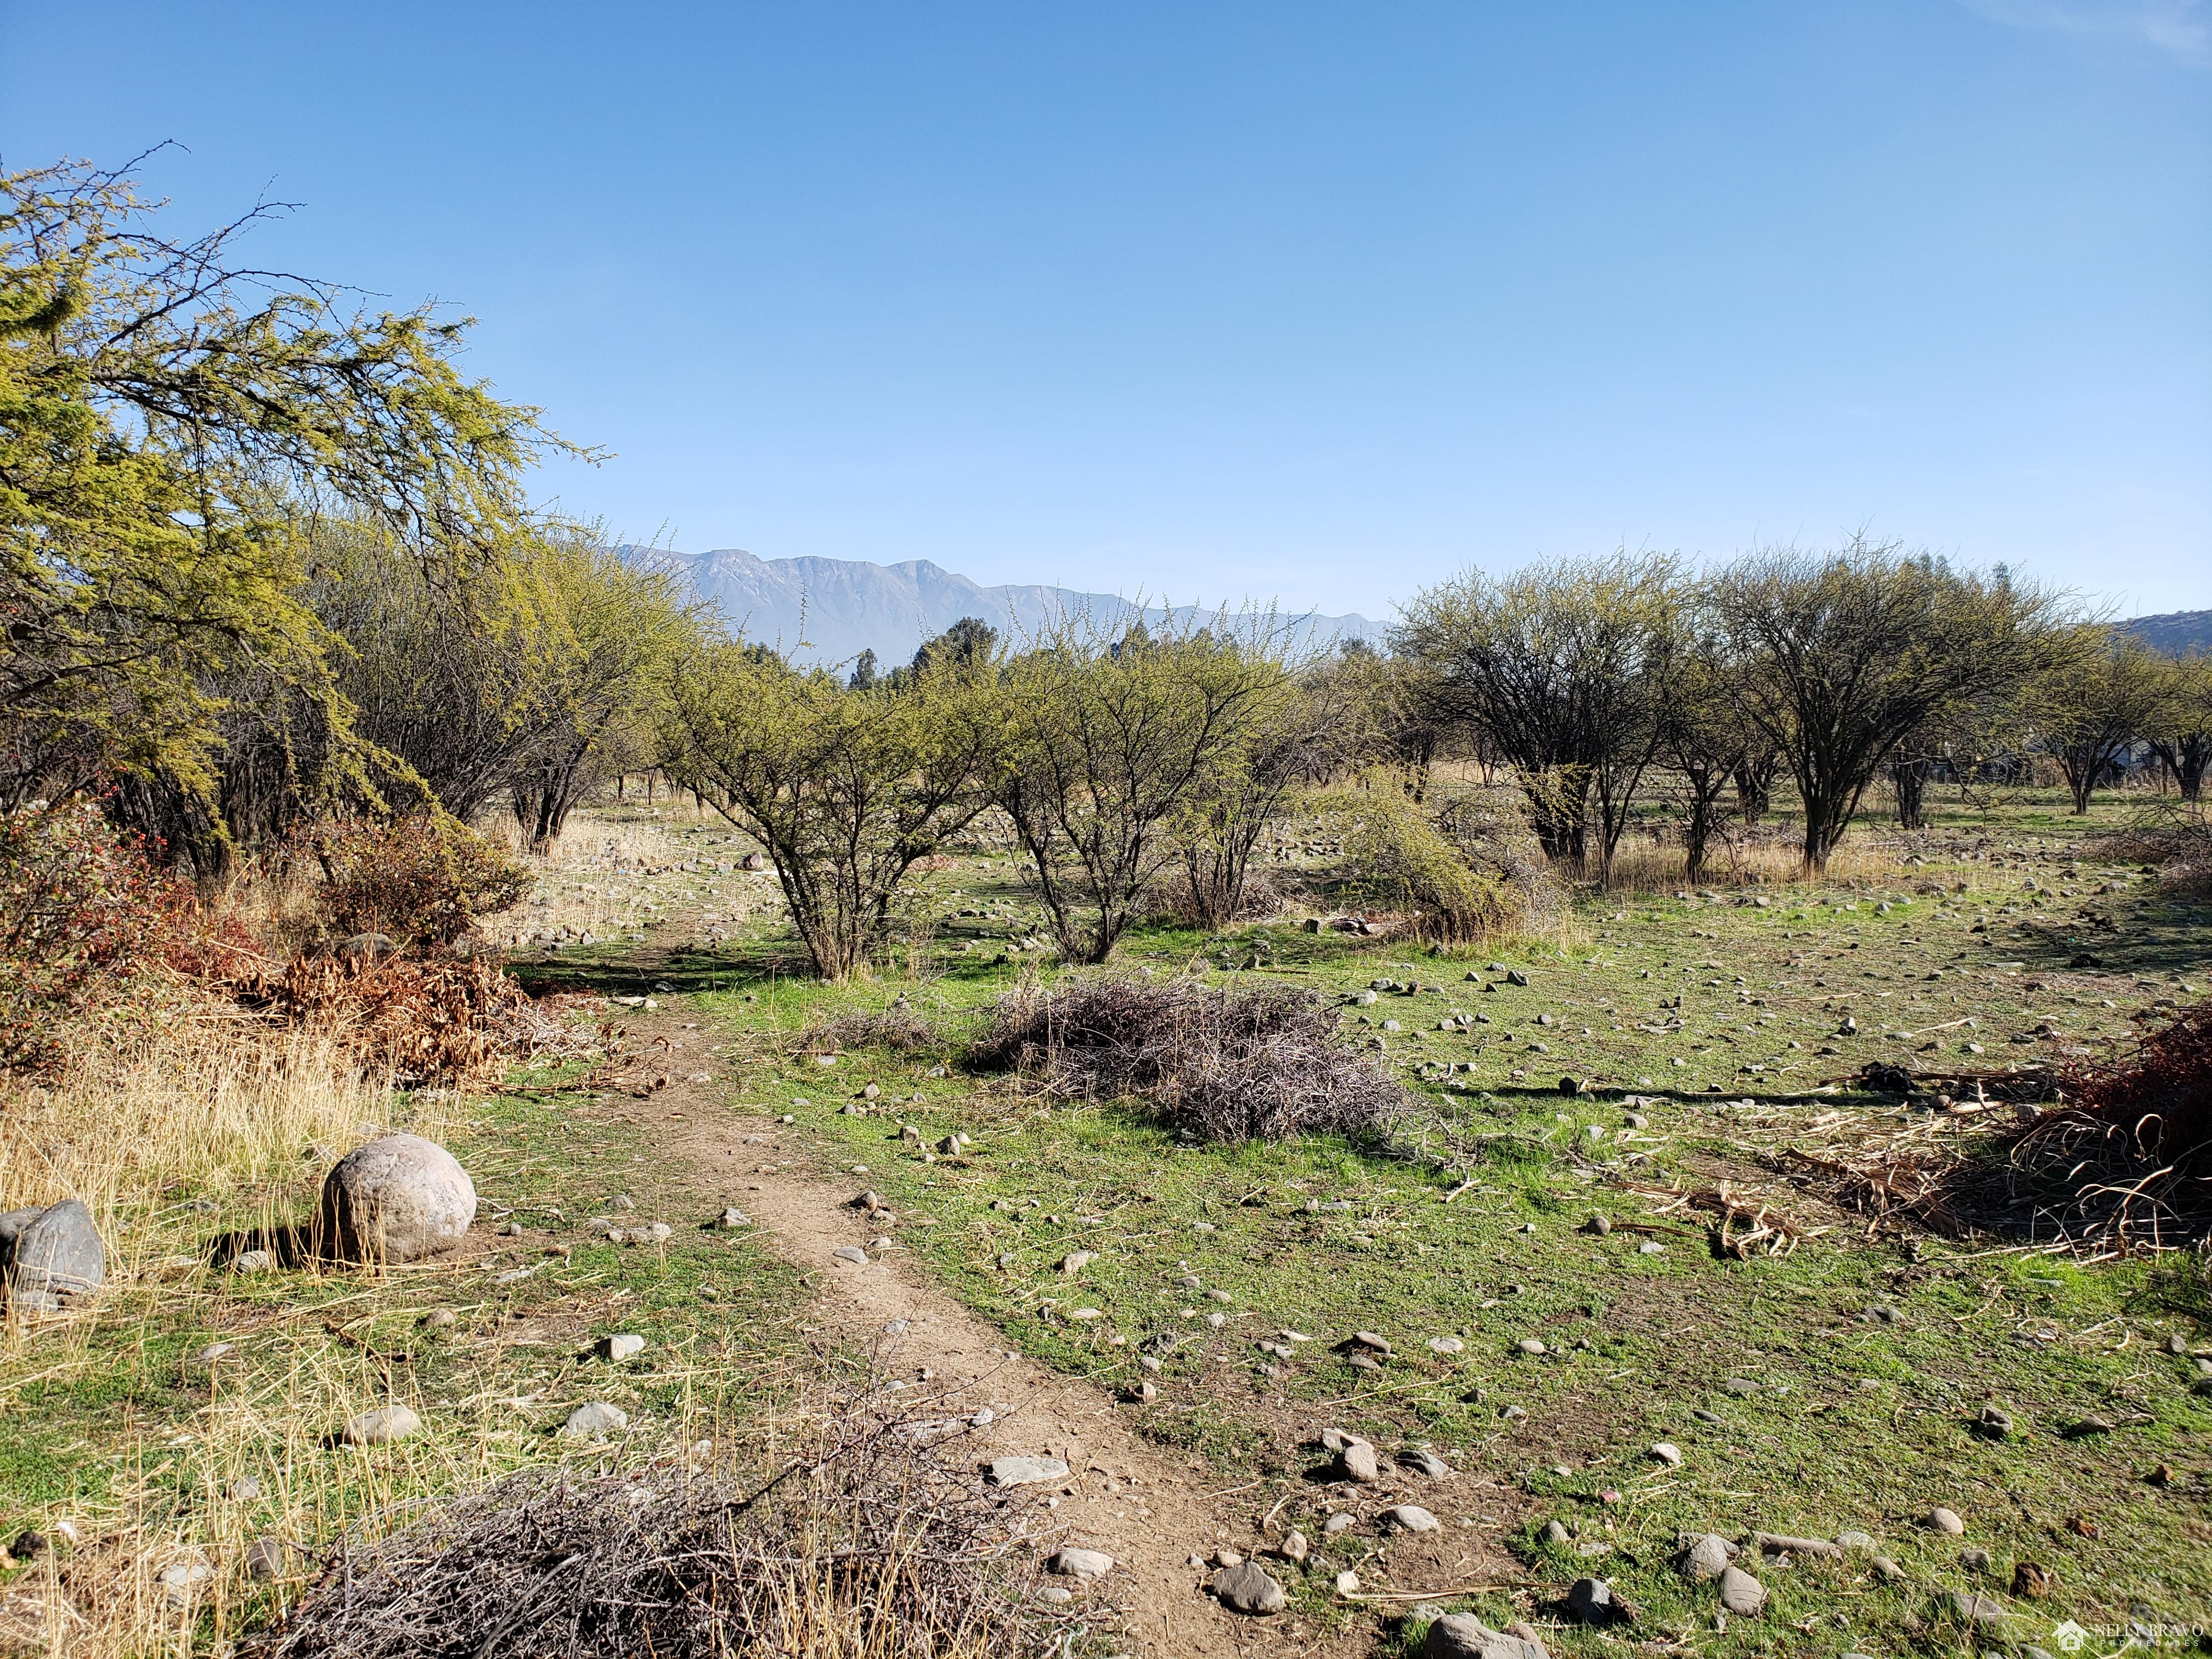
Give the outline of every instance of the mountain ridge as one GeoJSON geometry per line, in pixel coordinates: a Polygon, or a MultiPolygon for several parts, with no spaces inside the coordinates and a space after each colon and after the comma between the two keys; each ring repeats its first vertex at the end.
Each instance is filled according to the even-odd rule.
{"type": "MultiPolygon", "coordinates": [[[[620,550],[632,562],[672,571],[750,639],[774,646],[797,661],[843,663],[872,648],[886,666],[907,659],[919,646],[967,615],[979,617],[1010,641],[1032,635],[1066,616],[1087,617],[1103,629],[1115,632],[1135,620],[1201,626],[1240,615],[1231,607],[1141,605],[1126,598],[1037,584],[984,586],[925,558],[886,564],[813,556],[770,561],[735,548],[684,554],[670,549],[632,546],[620,550]]],[[[1298,647],[1319,649],[1346,638],[1379,639],[1384,625],[1357,614],[1339,617],[1279,612],[1276,619],[1298,647]]]]}

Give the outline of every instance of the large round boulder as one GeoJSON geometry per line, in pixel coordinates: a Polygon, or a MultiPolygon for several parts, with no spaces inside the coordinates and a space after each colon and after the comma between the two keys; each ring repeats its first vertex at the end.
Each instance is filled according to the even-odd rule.
{"type": "Polygon", "coordinates": [[[105,1251],[90,1210],[79,1200],[69,1199],[48,1206],[13,1211],[0,1215],[0,1299],[18,1310],[53,1313],[100,1289],[105,1279],[105,1251]]]}
{"type": "Polygon", "coordinates": [[[435,1143],[412,1134],[395,1133],[378,1138],[351,1151],[332,1168],[324,1184],[320,1219],[321,1248],[325,1254],[349,1261],[405,1262],[449,1249],[466,1233],[474,1218],[477,1199],[471,1182],[456,1158],[435,1143]]]}

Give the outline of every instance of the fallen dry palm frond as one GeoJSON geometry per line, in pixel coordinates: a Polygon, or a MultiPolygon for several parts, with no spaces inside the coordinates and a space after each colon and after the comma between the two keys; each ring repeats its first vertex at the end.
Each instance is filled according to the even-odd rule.
{"type": "Polygon", "coordinates": [[[1170,1125],[1212,1141],[1274,1140],[1308,1132],[1369,1137],[1389,1130],[1406,1109],[1405,1091],[1376,1058],[1348,1049],[1339,1037],[1337,1011],[1316,992],[1272,980],[1219,988],[1191,979],[1157,980],[1105,974],[1053,991],[1020,990],[1000,1000],[989,1031],[969,1050],[969,1061],[981,1069],[1014,1069],[1061,1099],[1139,1097],[1170,1125]]]}
{"type": "Polygon", "coordinates": [[[924,1425],[865,1407],[836,1414],[802,1455],[765,1479],[664,1467],[623,1474],[532,1471],[445,1504],[432,1516],[368,1547],[340,1551],[277,1626],[245,1645],[252,1659],[477,1659],[477,1656],[781,1655],[799,1659],[1038,1659],[1062,1650],[1066,1627],[1037,1604],[1037,1541],[1021,1528],[1025,1510],[1004,1507],[975,1476],[928,1452],[924,1425]]]}
{"type": "Polygon", "coordinates": [[[291,1024],[325,1029],[370,1065],[390,1071],[400,1085],[462,1080],[526,1060],[544,1061],[586,1057],[598,1051],[591,1036],[561,1019],[558,1005],[535,1001],[495,963],[483,957],[426,960],[317,955],[299,957],[287,964],[258,961],[224,981],[226,990],[243,1006],[291,1024]]]}

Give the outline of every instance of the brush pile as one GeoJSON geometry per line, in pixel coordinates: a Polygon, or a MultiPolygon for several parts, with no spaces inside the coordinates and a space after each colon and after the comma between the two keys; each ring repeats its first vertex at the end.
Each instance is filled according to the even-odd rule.
{"type": "Polygon", "coordinates": [[[598,1052],[588,1034],[562,1021],[556,1009],[533,1000],[493,962],[481,957],[419,959],[359,956],[303,955],[282,966],[264,960],[252,963],[223,987],[241,1006],[287,1024],[327,1028],[367,1066],[390,1072],[401,1086],[463,1082],[525,1060],[547,1061],[586,1057],[598,1052]]]}
{"type": "Polygon", "coordinates": [[[2115,861],[2132,861],[2157,869],[2161,886],[2185,896],[2212,896],[2212,823],[2199,803],[2154,806],[2143,811],[2131,825],[2091,842],[2087,850],[2092,857],[2115,861]]]}
{"type": "Polygon", "coordinates": [[[836,1053],[850,1048],[877,1048],[898,1052],[908,1052],[927,1047],[936,1040],[937,1034],[928,1021],[901,996],[883,1010],[853,1010],[808,1028],[797,1041],[801,1053],[836,1053]]]}
{"type": "Polygon", "coordinates": [[[1154,981],[1128,975],[1102,975],[1052,992],[1025,989],[1000,1000],[991,1029],[967,1056],[978,1069],[1016,1071],[1060,1099],[1139,1097],[1168,1125],[1211,1142],[1276,1140],[1306,1133],[1368,1138],[1387,1132],[1405,1109],[1405,1093],[1378,1059],[1351,1051],[1339,1040],[1337,1011],[1312,991],[1273,981],[1220,988],[1188,979],[1154,981]]]}
{"type": "Polygon", "coordinates": [[[477,1656],[802,1655],[816,1659],[1036,1659],[1063,1650],[1066,1622],[1037,1607],[1036,1547],[975,1477],[932,1456],[913,1424],[884,1412],[855,1408],[835,1417],[819,1443],[773,1478],[748,1486],[732,1474],[658,1468],[623,1474],[532,1471],[448,1504],[436,1515],[368,1547],[334,1558],[279,1626],[248,1644],[252,1659],[477,1659],[477,1656]]]}
{"type": "Polygon", "coordinates": [[[2009,1165],[2063,1239],[2118,1251],[2155,1250],[2188,1244],[2212,1234],[2212,1002],[2180,1011],[2163,1027],[2143,1036],[2133,1057],[2124,1065],[2069,1078],[2063,1086],[2064,1103],[2040,1113],[2010,1140],[2009,1165]]]}

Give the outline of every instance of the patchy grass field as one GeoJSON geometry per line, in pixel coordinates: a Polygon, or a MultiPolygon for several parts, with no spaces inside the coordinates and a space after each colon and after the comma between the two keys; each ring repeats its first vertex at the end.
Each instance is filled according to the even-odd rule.
{"type": "MultiPolygon", "coordinates": [[[[1125,1102],[1053,1106],[960,1063],[995,997],[1054,974],[1012,861],[991,846],[929,873],[884,978],[835,989],[809,981],[774,919],[773,876],[742,871],[748,844],[688,811],[622,810],[581,826],[510,933],[526,978],[655,998],[716,1039],[731,1112],[788,1114],[820,1166],[861,1165],[900,1216],[896,1244],[1034,1357],[1112,1389],[1152,1381],[1144,1431],[1209,1461],[1222,1488],[1256,1482],[1249,1549],[1297,1524],[1319,1546],[1305,1575],[1283,1569],[1307,1618],[1410,1643],[1430,1603],[1343,1604],[1329,1589],[1336,1570],[1391,1588],[1393,1547],[1313,1442],[1325,1425],[1437,1454],[1457,1473],[1395,1488],[1519,1560],[1514,1583],[1432,1602],[1548,1623],[1575,1577],[1603,1576],[1640,1613],[1627,1635],[1705,1654],[1968,1652],[2081,1623],[2110,1651],[2131,1623],[2168,1632],[2212,1623],[2212,1401],[2203,1375],[2212,1293],[2202,1258],[2091,1261],[1997,1233],[1957,1240],[1844,1206],[1831,1165],[1886,1147],[1936,1158],[1971,1146],[2007,1112],[1919,1113],[1848,1085],[1869,1060],[1953,1072],[2093,1059],[2126,1040],[2135,1017],[2199,995],[2212,963],[2206,908],[2163,896],[2141,871],[2087,860],[2084,823],[2034,799],[1900,839],[1865,834],[1828,884],[1748,881],[1686,894],[1648,857],[1632,890],[1585,895],[1558,938],[1449,955],[1300,925],[1300,911],[1220,935],[1158,927],[1132,936],[1116,960],[1133,971],[1279,976],[1339,1000],[1350,1039],[1378,1045],[1418,1102],[1400,1146],[1188,1145],[1125,1102]],[[1765,1562],[1766,1613],[1728,1624],[1672,1564],[1684,1534],[1869,1537],[1842,1558],[1765,1562]],[[934,1034],[918,1049],[801,1042],[832,1018],[907,1000],[934,1034]],[[1786,1254],[1716,1254],[1701,1194],[1785,1224],[1786,1254]],[[2008,1615],[2002,1638],[1959,1625],[1948,1593],[1987,1595],[2008,1615]],[[1389,1340],[1377,1369],[1354,1364],[1353,1332],[1389,1340]],[[1938,1504],[1964,1518],[1962,1537],[1926,1523],[1938,1504]]],[[[430,1125],[461,1153],[490,1207],[465,1255],[388,1276],[232,1276],[209,1264],[222,1234],[305,1213],[323,1158],[116,1195],[133,1269],[91,1316],[59,1331],[11,1331],[0,1351],[0,1519],[14,1531],[72,1518],[111,1553],[138,1651],[211,1647],[289,1593],[244,1577],[244,1542],[276,1535],[320,1550],[362,1516],[561,1456],[641,1460],[722,1433],[793,1386],[806,1346],[799,1277],[738,1236],[717,1234],[659,1151],[665,1128],[650,1102],[522,1077],[507,1093],[385,1099],[385,1121],[430,1125]],[[424,1436],[373,1452],[331,1438],[351,1413],[390,1400],[422,1412],[424,1436]],[[632,1413],[626,1439],[581,1449],[553,1431],[591,1398],[632,1413]],[[217,1570],[186,1614],[168,1607],[154,1573],[201,1550],[217,1570]],[[618,1249],[591,1240],[592,1216],[665,1218],[664,1244],[618,1249]],[[648,1338],[621,1366],[591,1357],[596,1338],[619,1329],[648,1338]]],[[[1555,1650],[1596,1653],[1620,1637],[1559,1626],[1555,1650]]],[[[52,1557],[13,1568],[8,1589],[36,1585],[52,1557]]]]}

